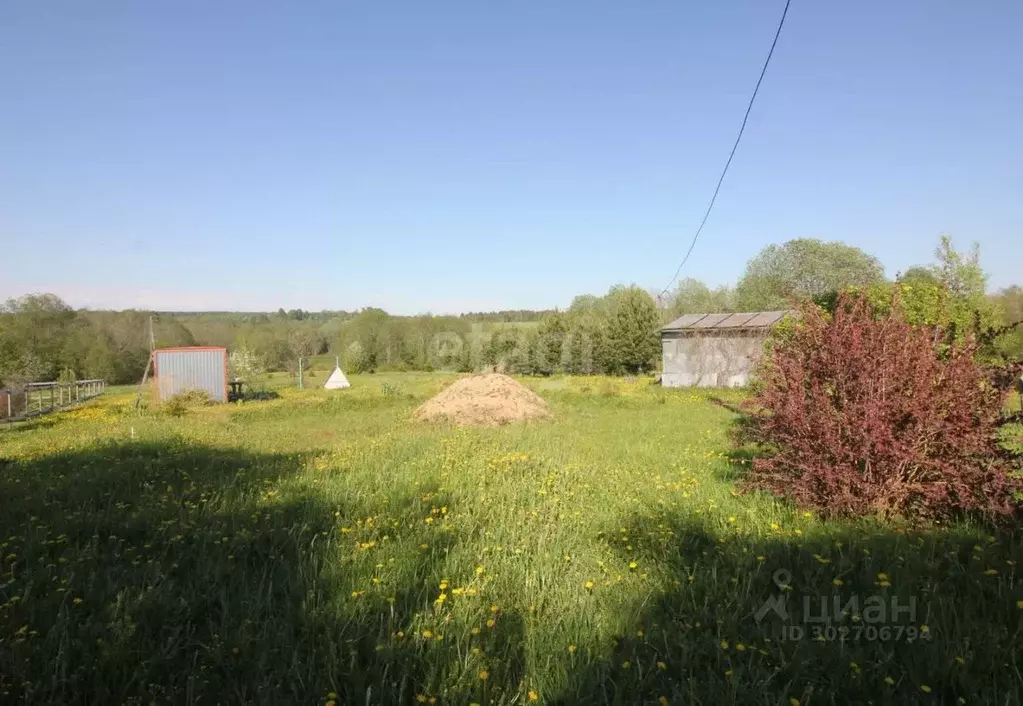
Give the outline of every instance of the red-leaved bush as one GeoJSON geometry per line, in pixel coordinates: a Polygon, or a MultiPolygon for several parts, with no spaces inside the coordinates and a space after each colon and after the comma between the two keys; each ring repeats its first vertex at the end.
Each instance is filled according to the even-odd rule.
{"type": "Polygon", "coordinates": [[[1013,492],[1019,482],[1007,474],[1009,464],[995,437],[1005,394],[987,380],[987,370],[975,359],[974,343],[968,342],[956,348],[939,350],[940,332],[907,324],[896,304],[890,314],[876,317],[865,297],[843,296],[831,316],[812,304],[805,307],[789,329],[775,339],[762,363],[756,393],[746,404],[752,415],[745,430],[745,437],[765,447],[768,456],[756,459],[747,483],[811,506],[827,514],[853,515],[872,514],[943,518],[961,511],[1006,514],[1014,511],[1013,492]]]}

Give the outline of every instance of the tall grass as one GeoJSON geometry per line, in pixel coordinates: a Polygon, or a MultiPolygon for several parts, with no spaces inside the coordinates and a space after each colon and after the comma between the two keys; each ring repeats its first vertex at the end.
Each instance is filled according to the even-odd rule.
{"type": "Polygon", "coordinates": [[[154,410],[135,415],[130,392],[0,434],[0,703],[525,703],[956,703],[1019,703],[1023,691],[1018,654],[1023,626],[1020,538],[973,526],[913,528],[875,522],[831,523],[762,495],[737,495],[733,481],[746,467],[727,441],[734,415],[711,394],[664,390],[639,382],[569,379],[526,381],[550,401],[555,421],[493,429],[458,429],[413,424],[412,409],[453,379],[444,375],[354,375],[350,391],[281,389],[281,400],[194,408],[179,418],[154,410]],[[854,595],[862,608],[827,623],[811,622],[836,595],[846,608],[854,595]],[[862,606],[874,596],[914,608],[876,621],[862,606]],[[781,598],[789,614],[756,616],[765,603],[781,598]]]}

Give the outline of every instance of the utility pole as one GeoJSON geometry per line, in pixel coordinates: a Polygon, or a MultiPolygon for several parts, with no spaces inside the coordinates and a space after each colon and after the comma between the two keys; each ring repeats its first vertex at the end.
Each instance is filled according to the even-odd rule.
{"type": "Polygon", "coordinates": [[[138,391],[135,402],[135,408],[138,409],[141,403],[142,392],[148,379],[150,370],[153,364],[154,353],[155,349],[155,338],[153,324],[153,315],[149,315],[149,329],[150,353],[138,391]]]}

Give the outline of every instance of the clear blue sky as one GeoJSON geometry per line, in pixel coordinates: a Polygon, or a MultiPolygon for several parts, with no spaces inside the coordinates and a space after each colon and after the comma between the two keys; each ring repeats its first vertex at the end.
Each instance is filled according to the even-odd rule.
{"type": "MultiPolygon", "coordinates": [[[[52,290],[78,306],[256,310],[382,307],[396,313],[563,306],[577,293],[601,293],[617,282],[663,287],[689,243],[727,154],[781,11],[782,0],[430,2],[88,2],[66,1],[0,3],[0,296],[52,290]]],[[[1023,280],[1023,142],[1019,130],[1023,100],[1023,4],[1017,0],[970,2],[947,0],[832,2],[795,0],[746,133],[713,214],[684,273],[718,285],[736,280],[748,259],[769,243],[800,237],[844,240],[880,257],[889,274],[929,259],[940,233],[949,232],[963,249],[976,239],[994,288],[1023,280]]]]}

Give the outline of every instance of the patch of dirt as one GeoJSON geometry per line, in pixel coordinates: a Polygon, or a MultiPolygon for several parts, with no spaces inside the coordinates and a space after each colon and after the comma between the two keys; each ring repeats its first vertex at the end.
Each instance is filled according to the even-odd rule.
{"type": "Polygon", "coordinates": [[[506,375],[498,373],[483,373],[459,380],[429,400],[415,411],[415,418],[421,421],[446,421],[462,426],[497,426],[528,419],[545,419],[551,416],[546,402],[530,390],[506,375]]]}

